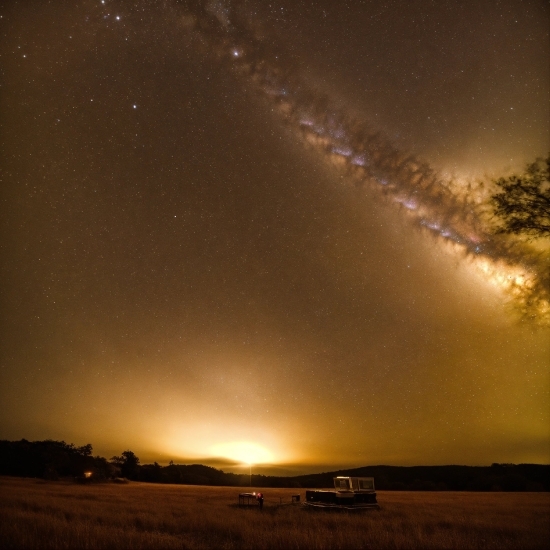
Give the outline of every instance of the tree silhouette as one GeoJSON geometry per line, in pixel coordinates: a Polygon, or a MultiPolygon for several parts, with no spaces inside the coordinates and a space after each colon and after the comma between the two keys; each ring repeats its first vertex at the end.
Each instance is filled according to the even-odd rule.
{"type": "Polygon", "coordinates": [[[537,159],[534,163],[527,165],[525,173],[520,175],[515,174],[507,178],[500,178],[493,181],[501,190],[492,196],[492,203],[494,207],[494,213],[501,221],[497,229],[497,233],[522,234],[535,238],[550,236],[550,153],[545,160],[537,159]]]}
{"type": "Polygon", "coordinates": [[[93,449],[92,444],[89,444],[76,448],[76,452],[79,454],[83,456],[92,456],[93,449]]]}
{"type": "Polygon", "coordinates": [[[138,457],[130,450],[126,450],[119,456],[113,456],[111,459],[111,463],[120,468],[121,475],[129,479],[133,479],[137,477],[139,473],[140,467],[140,462],[138,457]]]}

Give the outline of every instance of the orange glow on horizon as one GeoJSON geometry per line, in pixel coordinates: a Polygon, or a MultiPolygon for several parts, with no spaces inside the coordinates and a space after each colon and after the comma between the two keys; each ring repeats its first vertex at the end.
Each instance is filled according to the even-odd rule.
{"type": "Polygon", "coordinates": [[[263,446],[252,442],[241,441],[239,442],[226,442],[213,445],[210,449],[211,456],[234,460],[248,465],[271,463],[277,462],[272,452],[263,446]]]}

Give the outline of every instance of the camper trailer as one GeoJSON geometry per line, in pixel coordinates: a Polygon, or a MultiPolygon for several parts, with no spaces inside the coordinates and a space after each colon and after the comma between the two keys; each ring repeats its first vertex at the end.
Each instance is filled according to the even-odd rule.
{"type": "Polygon", "coordinates": [[[334,490],[306,490],[306,505],[314,508],[343,509],[352,510],[370,508],[379,508],[376,497],[373,477],[355,477],[339,476],[333,478],[334,484],[334,490]]]}

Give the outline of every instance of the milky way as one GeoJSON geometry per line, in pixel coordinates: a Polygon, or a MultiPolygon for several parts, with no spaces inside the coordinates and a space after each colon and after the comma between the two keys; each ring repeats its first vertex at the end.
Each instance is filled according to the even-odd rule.
{"type": "Polygon", "coordinates": [[[385,199],[402,207],[402,215],[407,217],[412,225],[433,235],[473,265],[510,297],[513,305],[527,317],[538,322],[547,323],[550,318],[550,276],[548,272],[546,255],[536,252],[511,239],[495,235],[487,221],[487,197],[481,198],[470,182],[468,191],[457,194],[456,189],[425,161],[406,151],[399,150],[385,134],[366,122],[352,118],[344,109],[336,107],[329,97],[309,87],[291,61],[279,62],[279,58],[285,58],[271,45],[277,42],[276,38],[265,33],[260,24],[252,18],[245,3],[216,0],[199,2],[179,16],[180,22],[198,47],[206,46],[218,61],[231,67],[271,102],[291,128],[300,133],[304,142],[316,148],[324,160],[336,166],[351,184],[375,186],[385,199]]]}
{"type": "Polygon", "coordinates": [[[534,0],[427,2],[423,0],[137,1],[23,2],[13,0],[0,5],[1,106],[2,228],[0,367],[0,439],[51,439],[94,445],[94,453],[109,457],[131,448],[143,462],[199,462],[243,472],[243,462],[258,462],[256,473],[327,471],[347,466],[514,462],[549,462],[549,333],[544,325],[548,306],[547,241],[495,234],[490,204],[493,178],[517,172],[548,148],[548,9],[534,0]]]}

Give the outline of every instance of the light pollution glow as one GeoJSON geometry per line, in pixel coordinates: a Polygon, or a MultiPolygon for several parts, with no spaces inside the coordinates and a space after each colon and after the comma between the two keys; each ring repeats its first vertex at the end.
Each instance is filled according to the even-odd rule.
{"type": "Polygon", "coordinates": [[[218,443],[210,447],[209,452],[210,456],[215,457],[219,457],[251,465],[264,463],[271,464],[277,461],[269,450],[259,444],[250,442],[227,442],[223,443],[218,443]]]}
{"type": "Polygon", "coordinates": [[[517,130],[522,164],[531,150],[544,155],[549,144],[542,131],[548,113],[532,98],[547,96],[548,80],[538,76],[537,66],[547,67],[548,33],[533,5],[507,0],[497,8],[471,2],[454,6],[462,18],[439,2],[425,10],[427,29],[409,24],[419,7],[413,3],[323,3],[321,12],[299,2],[282,2],[297,19],[279,25],[280,9],[252,1],[85,2],[75,6],[14,6],[1,9],[7,30],[0,54],[7,64],[3,95],[7,141],[2,159],[6,172],[3,353],[0,390],[0,438],[57,439],[94,446],[94,453],[109,457],[131,448],[143,462],[200,462],[243,473],[254,463],[256,473],[301,473],[349,466],[550,461],[548,298],[547,246],[491,233],[487,203],[491,190],[461,176],[473,166],[467,151],[487,142],[479,157],[496,173],[504,163],[493,151],[517,147],[503,143],[517,130]],[[439,112],[435,143],[414,154],[394,139],[391,112],[417,81],[402,121],[410,142],[422,142],[431,126],[416,128],[439,112]],[[327,59],[322,81],[309,66],[319,49],[327,59]],[[489,122],[504,120],[499,140],[485,129],[484,111],[490,111],[489,122]],[[332,59],[329,44],[336,44],[342,53],[332,59]],[[365,117],[357,105],[368,100],[365,117]]]}

